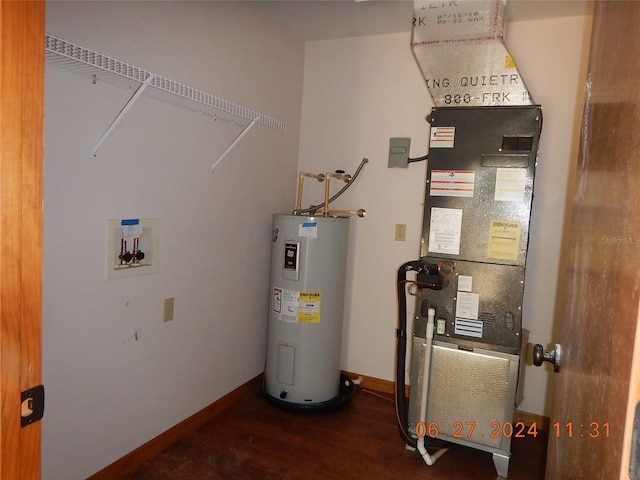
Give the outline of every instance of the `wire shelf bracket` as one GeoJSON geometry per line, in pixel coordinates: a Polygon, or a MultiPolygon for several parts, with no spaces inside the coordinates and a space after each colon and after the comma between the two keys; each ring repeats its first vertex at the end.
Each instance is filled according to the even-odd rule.
{"type": "Polygon", "coordinates": [[[123,108],[106,130],[96,144],[92,152],[95,158],[98,150],[110,134],[127,112],[133,105],[137,99],[141,96],[144,91],[150,84],[154,77],[153,75],[150,75],[138,88],[134,94],[127,102],[123,108]]]}
{"type": "Polygon", "coordinates": [[[100,80],[110,84],[136,90],[100,138],[93,149],[93,157],[97,156],[97,152],[128,111],[144,93],[159,99],[180,105],[201,114],[223,119],[227,116],[249,122],[236,138],[212,165],[211,173],[218,164],[248,132],[254,125],[259,124],[281,131],[286,132],[286,123],[248,108],[167,78],[115,59],[103,54],[77,45],[47,33],[45,39],[45,51],[47,62],[53,65],[88,76],[93,78],[94,83],[100,80]]]}

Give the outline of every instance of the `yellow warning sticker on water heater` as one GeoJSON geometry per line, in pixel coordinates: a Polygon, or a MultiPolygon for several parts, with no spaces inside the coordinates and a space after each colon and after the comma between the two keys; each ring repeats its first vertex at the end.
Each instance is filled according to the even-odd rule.
{"type": "Polygon", "coordinates": [[[489,235],[487,251],[487,257],[493,259],[500,259],[504,260],[517,261],[518,259],[521,231],[521,226],[520,222],[512,221],[491,219],[489,229],[489,235]]]}
{"type": "Polygon", "coordinates": [[[320,321],[321,292],[300,292],[299,297],[299,303],[297,317],[298,323],[319,323],[320,321]]]}

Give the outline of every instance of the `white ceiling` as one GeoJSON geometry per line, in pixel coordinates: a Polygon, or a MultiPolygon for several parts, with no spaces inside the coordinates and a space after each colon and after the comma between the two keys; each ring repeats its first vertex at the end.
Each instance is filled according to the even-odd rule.
{"type": "MultiPolygon", "coordinates": [[[[305,41],[324,40],[359,36],[406,32],[410,31],[413,13],[413,1],[407,0],[260,0],[256,1],[272,15],[305,41]]],[[[521,21],[568,16],[582,15],[590,12],[593,2],[589,0],[510,0],[507,5],[508,21],[521,21]]]]}

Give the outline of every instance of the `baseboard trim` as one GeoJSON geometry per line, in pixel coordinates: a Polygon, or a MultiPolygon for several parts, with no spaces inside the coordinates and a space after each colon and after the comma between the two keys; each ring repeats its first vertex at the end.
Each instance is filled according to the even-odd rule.
{"type": "MultiPolygon", "coordinates": [[[[395,382],[390,381],[346,371],[342,373],[355,381],[361,378],[359,386],[364,389],[368,389],[380,393],[395,394],[395,382]]],[[[409,394],[409,386],[405,386],[405,392],[408,397],[409,394]]]]}
{"type": "Polygon", "coordinates": [[[154,438],[88,478],[87,480],[112,480],[125,474],[149,458],[155,455],[193,431],[236,403],[244,397],[259,388],[262,377],[262,373],[208,406],[154,438]]]}

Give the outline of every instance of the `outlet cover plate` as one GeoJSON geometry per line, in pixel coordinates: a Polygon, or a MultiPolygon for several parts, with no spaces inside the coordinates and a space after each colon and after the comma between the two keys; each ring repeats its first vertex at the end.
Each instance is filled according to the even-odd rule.
{"type": "Polygon", "coordinates": [[[164,298],[163,321],[165,322],[172,321],[174,318],[174,308],[175,300],[174,296],[169,298],[164,298]]]}

